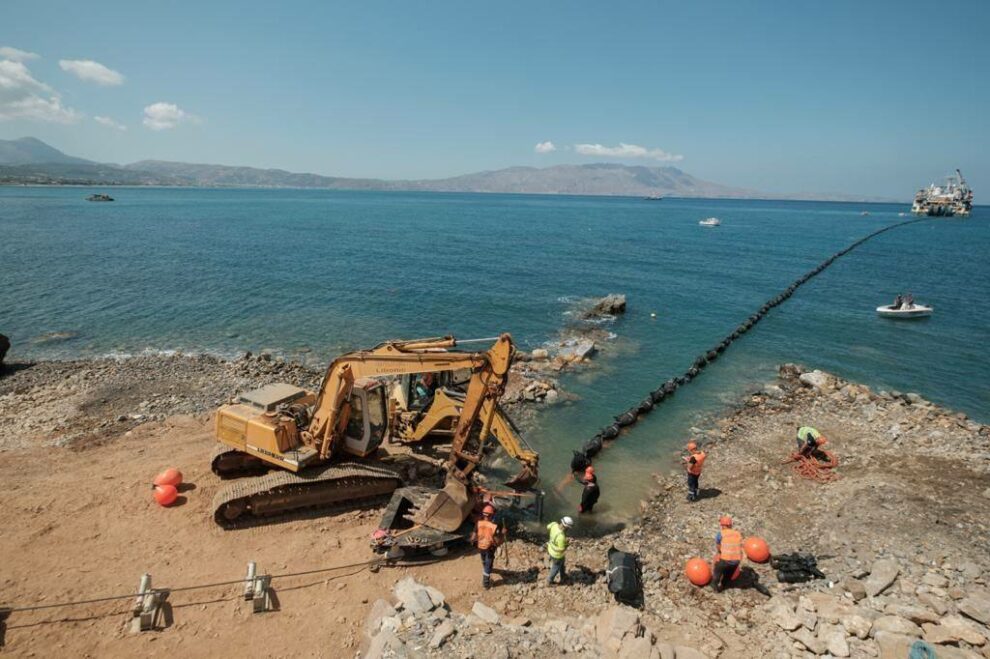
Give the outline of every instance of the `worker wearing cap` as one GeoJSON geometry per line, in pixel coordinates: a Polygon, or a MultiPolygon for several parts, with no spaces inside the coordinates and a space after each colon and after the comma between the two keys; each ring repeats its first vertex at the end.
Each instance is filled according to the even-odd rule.
{"type": "Polygon", "coordinates": [[[555,577],[560,574],[560,583],[566,581],[565,556],[568,545],[568,539],[565,532],[573,527],[574,522],[571,517],[565,516],[558,522],[552,522],[547,526],[549,533],[549,539],[547,545],[547,550],[551,564],[547,583],[552,586],[555,577]]]}
{"type": "Polygon", "coordinates": [[[815,452],[817,448],[825,443],[824,438],[820,432],[815,428],[808,426],[800,426],[797,431],[797,437],[796,439],[798,452],[804,457],[811,457],[815,452]]]}
{"type": "Polygon", "coordinates": [[[583,478],[578,479],[583,483],[584,487],[582,494],[581,501],[578,507],[579,513],[591,513],[600,496],[600,490],[593,466],[590,465],[586,467],[583,478]]]}
{"type": "Polygon", "coordinates": [[[699,482],[706,456],[705,452],[699,450],[698,446],[693,440],[686,445],[688,453],[683,459],[687,475],[688,495],[687,500],[690,502],[697,501],[699,493],[699,482]]]}
{"type": "Polygon", "coordinates": [[[483,567],[483,588],[488,589],[491,585],[491,578],[496,550],[503,540],[503,536],[500,532],[499,527],[494,521],[495,509],[492,504],[486,503],[483,508],[481,518],[477,521],[475,529],[471,536],[470,541],[478,548],[483,567]]]}
{"type": "Polygon", "coordinates": [[[723,515],[719,520],[720,530],[717,534],[715,540],[718,553],[714,566],[712,584],[716,592],[721,592],[731,581],[743,558],[743,541],[741,533],[733,528],[733,519],[727,515],[723,515]]]}

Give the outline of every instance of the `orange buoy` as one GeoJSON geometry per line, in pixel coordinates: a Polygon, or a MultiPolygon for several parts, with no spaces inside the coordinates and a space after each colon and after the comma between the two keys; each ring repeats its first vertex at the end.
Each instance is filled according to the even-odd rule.
{"type": "Polygon", "coordinates": [[[753,536],[745,539],[743,543],[743,547],[746,555],[750,560],[759,563],[764,563],[768,561],[770,557],[770,550],[766,541],[762,538],[753,536]]]}
{"type": "Polygon", "coordinates": [[[178,469],[169,467],[155,477],[153,481],[153,485],[170,485],[176,488],[182,483],[183,475],[178,469]]]}
{"type": "Polygon", "coordinates": [[[174,503],[178,496],[178,492],[175,486],[168,484],[161,485],[155,485],[153,495],[157,503],[162,506],[165,507],[169,506],[174,503]]]}
{"type": "Polygon", "coordinates": [[[685,568],[685,574],[691,583],[697,586],[706,586],[711,580],[712,574],[708,562],[700,558],[695,557],[687,561],[685,568]]]}

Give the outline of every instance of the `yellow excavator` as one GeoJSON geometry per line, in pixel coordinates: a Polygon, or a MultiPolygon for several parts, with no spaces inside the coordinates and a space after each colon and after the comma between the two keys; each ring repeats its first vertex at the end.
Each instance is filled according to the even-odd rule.
{"type": "Polygon", "coordinates": [[[510,456],[522,464],[521,472],[507,484],[520,490],[530,487],[538,479],[538,454],[526,447],[498,405],[515,350],[510,334],[502,334],[486,352],[454,351],[459,342],[451,336],[407,341],[389,341],[370,349],[346,354],[332,361],[317,393],[286,384],[272,384],[242,395],[237,402],[218,409],[214,429],[220,444],[212,460],[213,471],[222,478],[239,478],[220,488],[214,499],[214,517],[219,525],[230,528],[248,519],[276,516],[307,508],[357,507],[376,502],[402,485],[403,478],[381,456],[380,446],[390,434],[401,441],[419,441],[428,434],[449,434],[452,443],[445,464],[445,487],[416,497],[414,509],[405,511],[414,525],[453,533],[464,522],[474,505],[471,475],[483,458],[488,438],[493,435],[510,456]],[[454,374],[466,376],[466,390],[436,388],[429,405],[410,411],[407,398],[390,399],[387,385],[397,379],[405,384],[415,375],[445,376],[449,383],[454,374]]]}

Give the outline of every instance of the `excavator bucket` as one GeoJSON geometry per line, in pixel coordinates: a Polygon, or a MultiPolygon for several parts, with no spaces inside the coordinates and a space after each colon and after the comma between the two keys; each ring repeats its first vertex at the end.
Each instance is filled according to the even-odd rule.
{"type": "Polygon", "coordinates": [[[443,489],[438,491],[416,511],[412,518],[415,523],[443,531],[450,532],[456,531],[467,518],[473,507],[472,501],[464,484],[451,476],[443,489]]]}
{"type": "Polygon", "coordinates": [[[504,484],[509,487],[516,490],[526,490],[532,487],[538,481],[538,472],[529,465],[524,465],[518,474],[504,484]]]}

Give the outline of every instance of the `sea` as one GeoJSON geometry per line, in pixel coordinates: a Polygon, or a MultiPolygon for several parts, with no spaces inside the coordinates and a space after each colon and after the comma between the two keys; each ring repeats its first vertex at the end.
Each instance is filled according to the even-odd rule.
{"type": "MultiPolygon", "coordinates": [[[[878,228],[905,220],[909,205],[746,200],[604,198],[575,196],[278,190],[113,188],[114,203],[87,202],[84,188],[0,187],[0,331],[12,339],[11,359],[62,359],[168,351],[233,355],[264,350],[320,366],[343,351],[372,346],[386,339],[453,335],[470,340],[509,332],[523,349],[537,348],[556,337],[582,299],[620,292],[628,297],[628,313],[602,325],[610,334],[592,366],[563,376],[561,384],[575,399],[543,410],[527,428],[526,440],[541,453],[541,470],[550,511],[575,509],[579,488],[566,480],[572,451],[669,377],[676,376],[770,298],[833,253],[878,228]],[[715,216],[723,222],[717,229],[698,226],[699,219],[715,216]]],[[[655,472],[673,469],[675,454],[696,428],[774,378],[778,363],[798,362],[882,389],[916,393],[990,423],[990,267],[990,207],[977,207],[969,219],[934,219],[884,233],[842,258],[770,313],[700,376],[596,458],[603,496],[597,515],[600,524],[620,523],[635,514],[655,472]],[[907,291],[936,310],[931,318],[907,322],[878,318],[874,308],[907,291]]]]}

